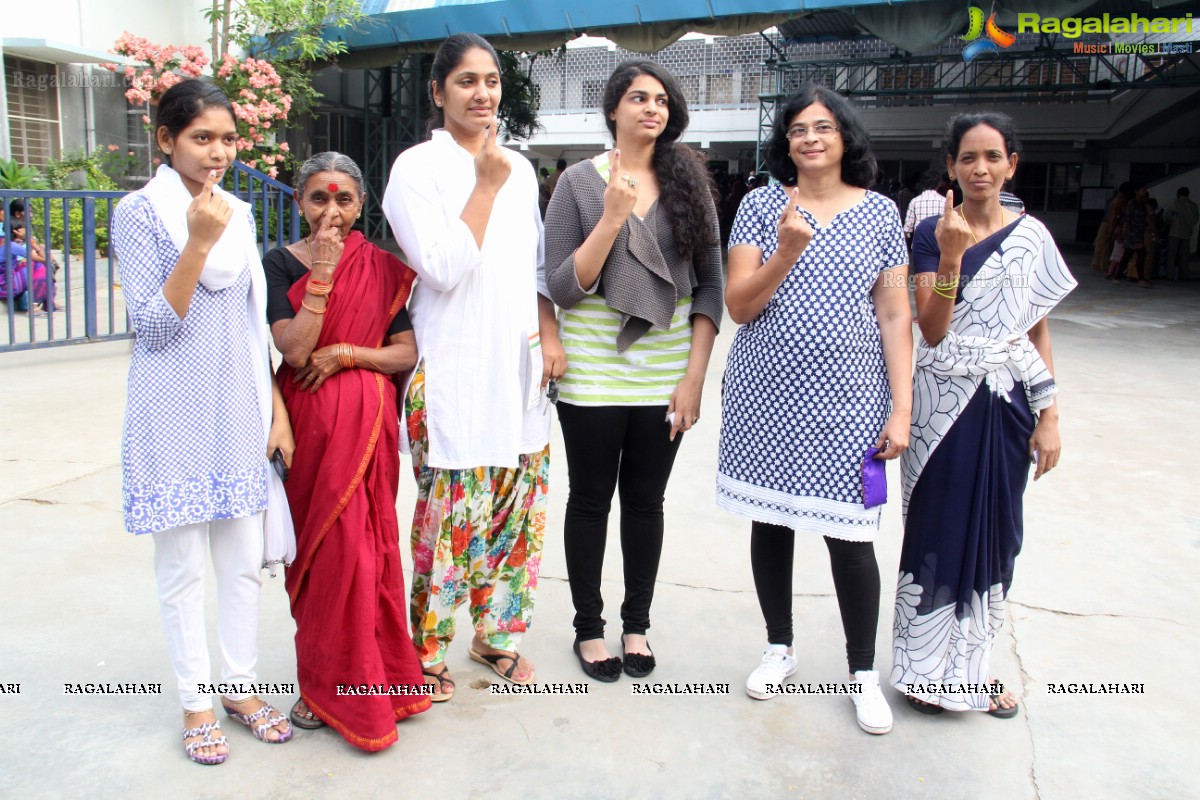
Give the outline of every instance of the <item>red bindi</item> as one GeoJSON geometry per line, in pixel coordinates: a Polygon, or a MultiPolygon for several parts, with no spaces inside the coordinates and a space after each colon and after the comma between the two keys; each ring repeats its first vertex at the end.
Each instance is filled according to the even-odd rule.
{"type": "Polygon", "coordinates": [[[332,193],[336,193],[339,189],[339,185],[336,183],[329,183],[327,189],[332,193]]]}

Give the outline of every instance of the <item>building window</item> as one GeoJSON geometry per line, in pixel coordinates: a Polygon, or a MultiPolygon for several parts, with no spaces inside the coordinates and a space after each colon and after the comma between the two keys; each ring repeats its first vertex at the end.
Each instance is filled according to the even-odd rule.
{"type": "Polygon", "coordinates": [[[742,104],[758,102],[761,83],[763,77],[761,73],[753,72],[743,72],[742,75],[740,100],[742,104]]]}
{"type": "Polygon", "coordinates": [[[713,105],[724,105],[733,103],[733,74],[714,74],[707,77],[705,104],[713,105]]]}
{"type": "Polygon", "coordinates": [[[980,86],[1008,86],[1013,84],[1014,64],[1010,61],[1003,61],[987,60],[982,63],[976,62],[977,66],[975,85],[980,86]]]}
{"type": "Polygon", "coordinates": [[[1080,198],[1081,164],[1056,164],[1051,166],[1049,179],[1047,211],[1076,211],[1079,207],[1080,198]]]}
{"type": "Polygon", "coordinates": [[[1024,202],[1027,212],[1040,212],[1046,210],[1046,188],[1048,172],[1048,163],[1033,163],[1021,161],[1017,170],[1014,181],[1014,185],[1010,190],[1024,202]]]}
{"type": "Polygon", "coordinates": [[[600,109],[602,94],[606,80],[586,79],[582,81],[581,108],[586,109],[600,109]]]}
{"type": "Polygon", "coordinates": [[[4,56],[7,109],[12,158],[22,164],[45,169],[51,160],[60,156],[60,127],[55,65],[9,56],[4,56]]]}
{"type": "Polygon", "coordinates": [[[1012,191],[1023,201],[1030,212],[1066,212],[1075,211],[1079,208],[1082,165],[1078,164],[1060,164],[1032,163],[1022,161],[1017,170],[1012,191]]]}
{"type": "Polygon", "coordinates": [[[685,99],[689,106],[694,105],[698,105],[700,101],[700,79],[699,75],[678,75],[677,80],[682,90],[685,99]]]}

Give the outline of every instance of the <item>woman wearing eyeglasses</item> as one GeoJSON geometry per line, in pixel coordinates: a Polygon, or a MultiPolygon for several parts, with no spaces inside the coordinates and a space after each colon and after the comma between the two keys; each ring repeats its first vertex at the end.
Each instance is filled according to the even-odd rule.
{"type": "Polygon", "coordinates": [[[890,732],[893,718],[881,691],[874,661],[881,581],[872,545],[881,520],[878,499],[865,497],[864,458],[878,463],[895,458],[907,448],[910,422],[912,333],[907,287],[907,258],[898,209],[888,198],[867,190],[876,173],[869,138],[849,103],[829,89],[809,85],[787,100],[777,116],[766,151],[770,173],[781,183],[753,190],[742,202],[731,232],[726,302],[733,320],[741,324],[730,350],[725,374],[716,497],[721,507],[752,520],[751,559],[756,588],[767,629],[767,645],[760,664],[746,679],[749,696],[768,700],[799,667],[794,651],[791,608],[794,532],[822,534],[828,548],[844,631],[858,725],[870,734],[890,732]]]}

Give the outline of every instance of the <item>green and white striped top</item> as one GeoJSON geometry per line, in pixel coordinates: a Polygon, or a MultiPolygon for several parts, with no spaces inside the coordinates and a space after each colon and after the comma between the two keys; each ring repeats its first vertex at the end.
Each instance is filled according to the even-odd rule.
{"type": "Polygon", "coordinates": [[[602,297],[593,294],[573,308],[560,310],[560,334],[568,361],[568,369],[558,383],[561,401],[582,406],[623,405],[667,405],[672,392],[686,373],[691,345],[691,296],[679,299],[669,329],[653,327],[624,353],[618,353],[616,341],[622,314],[606,305],[602,297]]]}

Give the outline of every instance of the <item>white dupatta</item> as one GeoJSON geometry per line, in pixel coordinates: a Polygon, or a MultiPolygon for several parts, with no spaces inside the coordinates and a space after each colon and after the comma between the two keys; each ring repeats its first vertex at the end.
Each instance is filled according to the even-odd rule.
{"type": "MultiPolygon", "coordinates": [[[[251,286],[248,301],[255,387],[264,429],[264,441],[269,434],[273,415],[272,375],[266,314],[267,289],[265,275],[255,242],[250,205],[215,185],[212,191],[233,208],[233,214],[224,232],[209,254],[198,282],[210,291],[220,291],[233,285],[245,269],[250,270],[251,286]]],[[[284,487],[275,470],[268,467],[267,506],[264,522],[264,567],[274,577],[279,564],[287,566],[294,560],[296,551],[295,533],[284,487]]],[[[177,249],[182,253],[189,237],[186,212],[193,199],[176,170],[161,164],[153,178],[141,191],[150,201],[177,249]]]]}

